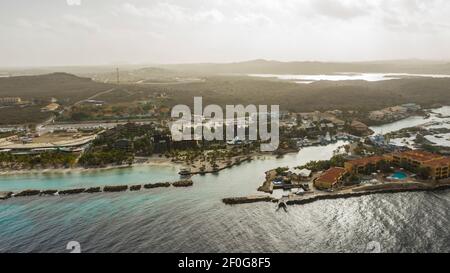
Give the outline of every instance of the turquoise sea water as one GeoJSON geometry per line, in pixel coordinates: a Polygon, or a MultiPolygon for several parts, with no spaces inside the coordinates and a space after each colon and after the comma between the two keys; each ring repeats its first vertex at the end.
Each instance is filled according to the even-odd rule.
{"type": "Polygon", "coordinates": [[[138,166],[134,167],[104,170],[73,171],[66,173],[36,173],[4,176],[0,176],[0,191],[15,191],[27,189],[63,189],[83,187],[89,187],[109,185],[122,185],[143,184],[159,182],[167,182],[179,180],[178,172],[180,167],[174,166],[159,166],[138,166]]]}
{"type": "MultiPolygon", "coordinates": [[[[383,252],[450,252],[450,191],[374,195],[351,199],[325,200],[302,206],[290,206],[287,213],[277,212],[273,203],[263,203],[234,206],[226,206],[220,200],[225,197],[244,196],[257,193],[256,189],[263,182],[265,170],[281,166],[294,167],[310,161],[330,158],[337,147],[345,143],[340,143],[326,146],[305,148],[297,154],[287,155],[280,159],[266,156],[223,171],[216,175],[193,176],[194,186],[189,188],[169,188],[120,193],[83,194],[71,196],[61,196],[14,198],[0,202],[0,252],[66,252],[66,243],[74,240],[80,242],[83,252],[318,252],[363,252],[369,242],[376,241],[381,244],[383,252]]],[[[0,190],[40,189],[85,187],[97,185],[134,184],[178,180],[177,167],[141,166],[133,168],[91,172],[73,172],[68,174],[0,176],[0,190]]]]}

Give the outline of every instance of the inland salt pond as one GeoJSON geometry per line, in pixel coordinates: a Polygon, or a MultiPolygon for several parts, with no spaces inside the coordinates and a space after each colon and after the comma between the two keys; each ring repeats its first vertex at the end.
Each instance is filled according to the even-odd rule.
{"type": "Polygon", "coordinates": [[[449,78],[450,75],[438,74],[419,74],[397,73],[353,73],[337,73],[333,74],[311,75],[287,74],[249,74],[246,76],[254,77],[271,78],[288,81],[294,82],[300,84],[308,84],[313,83],[319,81],[343,81],[358,80],[362,80],[370,82],[390,80],[412,77],[444,78],[449,78]]]}
{"type": "MultiPolygon", "coordinates": [[[[276,212],[274,203],[247,204],[236,206],[225,206],[220,199],[227,197],[252,195],[264,179],[264,171],[282,166],[294,167],[312,160],[329,159],[338,147],[346,143],[340,142],[328,146],[308,147],[295,154],[290,154],[278,159],[272,156],[263,156],[215,174],[193,176],[194,186],[180,189],[172,187],[121,193],[83,194],[71,196],[27,197],[0,201],[0,252],[67,252],[66,243],[74,240],[80,242],[83,252],[311,252],[365,252],[368,242],[379,241],[384,252],[450,252],[450,195],[448,191],[373,195],[353,199],[325,200],[303,206],[293,206],[285,213],[276,212]]],[[[10,175],[0,177],[0,191],[7,190],[85,187],[97,185],[138,184],[179,180],[177,166],[137,166],[131,168],[86,172],[73,172],[64,174],[10,175]]]]}

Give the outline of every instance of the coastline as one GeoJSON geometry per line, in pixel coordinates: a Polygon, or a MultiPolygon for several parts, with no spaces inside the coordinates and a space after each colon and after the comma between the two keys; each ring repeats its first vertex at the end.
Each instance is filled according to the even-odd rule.
{"type": "Polygon", "coordinates": [[[379,185],[375,187],[368,186],[356,188],[350,190],[337,192],[328,192],[314,193],[301,196],[296,196],[278,199],[274,198],[269,195],[261,195],[238,197],[222,198],[222,202],[227,205],[233,205],[263,202],[270,202],[288,205],[303,205],[312,203],[318,201],[323,200],[346,199],[378,194],[400,193],[409,192],[429,192],[446,190],[450,190],[450,181],[445,182],[432,185],[424,183],[419,183],[417,182],[413,183],[389,184],[379,185]]]}
{"type": "MultiPolygon", "coordinates": [[[[5,177],[17,175],[49,174],[58,174],[81,173],[115,170],[116,169],[126,169],[135,167],[154,166],[178,167],[181,168],[184,166],[190,166],[182,162],[175,162],[170,158],[155,156],[145,158],[145,161],[136,162],[130,165],[110,165],[102,167],[98,167],[86,168],[82,167],[64,168],[49,168],[41,169],[37,168],[33,169],[11,170],[0,170],[0,178],[5,177]]],[[[265,153],[255,153],[248,156],[243,157],[239,164],[250,160],[256,157],[258,158],[262,156],[274,156],[276,155],[265,153]]],[[[221,166],[218,170],[214,171],[196,172],[192,172],[191,175],[211,173],[216,173],[233,166],[238,165],[238,164],[234,163],[229,166],[221,166]]],[[[282,155],[297,153],[293,151],[282,155]]]]}
{"type": "MultiPolygon", "coordinates": [[[[0,179],[3,177],[18,175],[47,174],[63,174],[75,172],[86,172],[105,171],[117,169],[121,169],[145,166],[179,166],[177,167],[189,166],[186,164],[177,162],[173,162],[171,158],[154,156],[146,158],[146,162],[137,162],[130,165],[110,165],[102,167],[85,168],[81,167],[67,168],[23,169],[23,170],[0,170],[0,179]]],[[[263,156],[282,156],[296,153],[299,151],[289,150],[281,151],[278,155],[259,152],[249,155],[253,158],[263,156]]],[[[202,172],[198,170],[192,171],[192,175],[198,174],[215,173],[219,172],[230,167],[237,164],[232,164],[232,166],[224,166],[224,164],[217,170],[210,170],[202,172]]],[[[420,115],[414,114],[396,121],[382,122],[374,127],[377,127],[395,123],[416,116],[422,116],[420,115]]],[[[441,105],[439,106],[422,108],[422,110],[427,113],[446,106],[441,105]]]]}
{"type": "Polygon", "coordinates": [[[179,167],[181,164],[172,162],[170,158],[161,157],[152,157],[148,158],[146,162],[133,163],[132,165],[110,165],[102,167],[85,168],[81,167],[69,168],[53,168],[37,169],[15,170],[0,170],[0,178],[5,177],[17,175],[22,175],[45,174],[66,174],[74,172],[80,173],[89,172],[106,171],[118,169],[126,169],[135,167],[152,166],[160,166],[179,167]]]}

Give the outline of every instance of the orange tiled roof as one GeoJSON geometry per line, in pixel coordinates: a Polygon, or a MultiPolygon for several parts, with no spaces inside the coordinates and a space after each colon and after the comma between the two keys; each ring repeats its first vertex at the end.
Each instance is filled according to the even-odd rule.
{"type": "Polygon", "coordinates": [[[400,156],[405,156],[417,161],[424,162],[432,160],[437,159],[443,158],[443,156],[439,155],[424,151],[410,150],[412,151],[406,151],[400,154],[400,156]]]}
{"type": "Polygon", "coordinates": [[[347,162],[356,166],[358,166],[370,164],[374,164],[379,162],[385,159],[384,157],[380,156],[371,156],[373,157],[368,157],[349,161],[347,162]]]}
{"type": "Polygon", "coordinates": [[[331,184],[337,181],[339,177],[341,177],[347,171],[343,168],[335,167],[329,169],[325,172],[318,178],[317,177],[316,181],[325,183],[329,183],[331,184]]]}
{"type": "Polygon", "coordinates": [[[433,167],[437,167],[450,166],[450,158],[445,157],[443,158],[437,158],[432,160],[428,162],[426,162],[426,165],[433,166],[433,167]]]}

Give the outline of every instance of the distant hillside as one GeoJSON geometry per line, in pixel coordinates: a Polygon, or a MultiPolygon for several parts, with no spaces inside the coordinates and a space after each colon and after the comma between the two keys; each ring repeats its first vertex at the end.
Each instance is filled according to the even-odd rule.
{"type": "Polygon", "coordinates": [[[203,73],[234,73],[243,74],[256,73],[279,74],[322,74],[350,72],[383,73],[406,73],[429,74],[450,74],[450,63],[446,62],[441,62],[414,60],[384,61],[347,63],[329,62],[287,62],[260,60],[255,60],[246,62],[228,63],[179,64],[171,65],[159,65],[167,69],[203,73]]]}
{"type": "Polygon", "coordinates": [[[232,104],[279,104],[283,110],[289,110],[299,112],[321,110],[346,109],[373,110],[404,103],[414,102],[427,106],[439,103],[450,105],[450,79],[436,79],[424,78],[406,79],[377,82],[354,81],[332,82],[325,81],[307,85],[242,77],[212,77],[203,83],[193,83],[180,86],[166,86],[165,90],[173,99],[173,104],[183,104],[192,105],[194,96],[202,96],[205,104],[217,104],[221,105],[232,104]]]}
{"type": "MultiPolygon", "coordinates": [[[[288,110],[298,112],[331,110],[336,109],[369,111],[399,104],[412,102],[427,106],[438,104],[450,105],[450,78],[439,79],[427,78],[409,78],[377,82],[355,81],[343,81],[339,82],[321,81],[310,84],[298,84],[290,82],[277,80],[242,76],[207,76],[203,82],[184,82],[172,84],[124,84],[120,85],[97,83],[88,78],[81,78],[73,75],[62,73],[57,73],[48,75],[5,78],[0,78],[0,97],[20,96],[26,99],[40,99],[46,101],[53,96],[66,106],[106,90],[114,88],[113,92],[103,94],[97,98],[112,104],[134,102],[149,99],[160,93],[166,93],[169,98],[163,102],[168,106],[179,104],[193,105],[193,96],[203,96],[204,105],[211,104],[225,105],[230,104],[280,105],[282,110],[288,110]]],[[[29,108],[10,107],[0,108],[1,124],[20,123],[24,122],[31,123],[42,121],[46,116],[40,112],[39,104],[29,108]]]]}
{"type": "MultiPolygon", "coordinates": [[[[143,68],[127,70],[121,69],[119,72],[120,83],[130,83],[163,82],[176,82],[179,78],[190,77],[194,77],[190,73],[186,73],[181,71],[174,71],[159,67],[147,67],[143,68]]],[[[112,83],[117,83],[117,73],[115,69],[108,73],[101,73],[91,74],[95,81],[112,83]]]]}
{"type": "Polygon", "coordinates": [[[112,88],[113,86],[95,82],[88,78],[83,78],[65,73],[55,73],[35,76],[24,76],[4,78],[0,78],[0,97],[20,97],[25,100],[34,101],[35,105],[23,107],[16,106],[0,107],[0,125],[13,124],[36,123],[41,122],[50,117],[52,113],[41,112],[41,108],[49,102],[52,97],[56,98],[61,105],[70,105],[78,101],[85,99],[98,93],[112,88]]]}
{"type": "Polygon", "coordinates": [[[63,103],[69,104],[88,97],[112,87],[108,85],[92,81],[91,79],[78,77],[67,73],[54,73],[50,74],[33,76],[24,76],[5,78],[0,78],[0,97],[7,97],[14,96],[21,97],[25,99],[47,99],[54,97],[61,101],[63,103]]]}

